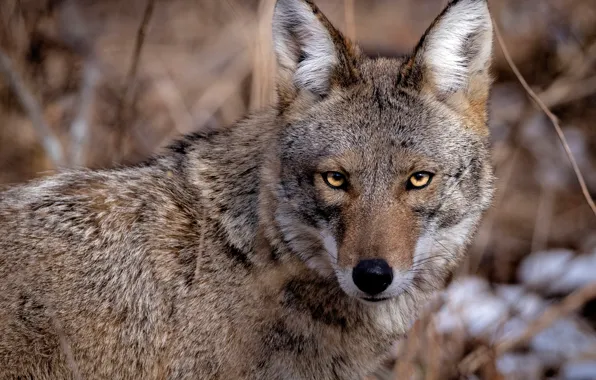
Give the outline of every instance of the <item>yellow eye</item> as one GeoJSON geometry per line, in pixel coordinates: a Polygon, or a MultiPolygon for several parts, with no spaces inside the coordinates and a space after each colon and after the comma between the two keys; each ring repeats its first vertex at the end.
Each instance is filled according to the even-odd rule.
{"type": "Polygon", "coordinates": [[[322,173],[322,175],[323,179],[328,186],[335,189],[339,189],[343,188],[347,184],[347,180],[344,174],[337,172],[324,172],[326,173],[322,173]]]}
{"type": "Polygon", "coordinates": [[[407,189],[421,189],[429,185],[432,180],[433,174],[428,172],[417,172],[410,176],[407,185],[407,189]]]}

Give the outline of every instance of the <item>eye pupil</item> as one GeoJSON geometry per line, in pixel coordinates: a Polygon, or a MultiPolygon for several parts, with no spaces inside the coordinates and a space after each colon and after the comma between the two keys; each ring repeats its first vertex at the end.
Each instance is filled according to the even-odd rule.
{"type": "Polygon", "coordinates": [[[332,188],[337,189],[344,187],[346,183],[346,179],[344,175],[342,173],[336,172],[327,172],[322,175],[325,182],[328,186],[332,188]]]}
{"type": "Polygon", "coordinates": [[[417,172],[410,176],[410,178],[407,184],[407,188],[410,189],[421,189],[429,185],[431,181],[433,175],[431,173],[423,172],[417,172]]]}

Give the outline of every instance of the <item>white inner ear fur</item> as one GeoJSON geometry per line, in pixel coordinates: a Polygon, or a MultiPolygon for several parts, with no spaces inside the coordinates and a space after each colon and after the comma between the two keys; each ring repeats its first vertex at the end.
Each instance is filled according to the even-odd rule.
{"type": "Polygon", "coordinates": [[[492,48],[492,23],[486,1],[476,0],[462,0],[452,6],[442,17],[428,35],[423,59],[432,74],[433,81],[440,91],[446,92],[459,90],[467,87],[470,76],[477,72],[489,68],[492,48]]]}
{"type": "Polygon", "coordinates": [[[325,94],[329,88],[329,81],[333,69],[338,62],[333,41],[328,31],[315,15],[309,5],[300,0],[279,0],[276,6],[273,21],[273,36],[274,48],[277,55],[277,59],[281,69],[291,70],[293,74],[293,82],[296,87],[305,89],[317,94],[325,94]],[[305,58],[299,63],[301,54],[305,58]]]}

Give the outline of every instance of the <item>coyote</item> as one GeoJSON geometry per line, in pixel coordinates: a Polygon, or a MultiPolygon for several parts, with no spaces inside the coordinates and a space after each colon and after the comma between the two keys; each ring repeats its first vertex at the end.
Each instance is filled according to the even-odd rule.
{"type": "Polygon", "coordinates": [[[276,103],[224,130],[187,135],[140,166],[99,171],[71,170],[0,193],[0,379],[360,379],[375,370],[394,341],[405,334],[425,300],[444,285],[460,259],[492,195],[493,176],[490,162],[487,114],[492,48],[492,25],[486,0],[455,0],[438,16],[410,55],[398,59],[370,58],[338,31],[310,0],[277,0],[273,20],[273,44],[278,63],[276,103]]]}

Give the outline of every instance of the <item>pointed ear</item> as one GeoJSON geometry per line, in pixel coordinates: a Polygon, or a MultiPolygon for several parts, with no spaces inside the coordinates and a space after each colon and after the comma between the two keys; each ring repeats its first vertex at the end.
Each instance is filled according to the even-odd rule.
{"type": "Polygon", "coordinates": [[[274,12],[273,23],[273,42],[278,65],[278,94],[281,102],[290,103],[301,91],[306,91],[319,97],[324,97],[335,86],[352,84],[357,78],[356,60],[360,54],[357,48],[353,45],[337,30],[331,24],[315,5],[309,0],[277,0],[274,12]]]}
{"type": "Polygon", "coordinates": [[[489,71],[492,53],[493,27],[486,0],[453,0],[437,18],[429,28],[416,48],[411,66],[422,70],[423,86],[443,98],[455,93],[463,92],[469,101],[477,102],[481,100],[486,101],[491,81],[489,71]]]}

